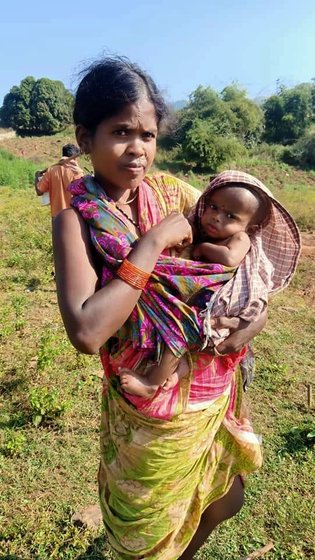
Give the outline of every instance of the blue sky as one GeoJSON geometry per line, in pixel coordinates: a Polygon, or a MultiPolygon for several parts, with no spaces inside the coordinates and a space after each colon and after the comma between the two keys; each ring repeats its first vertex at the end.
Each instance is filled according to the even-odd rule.
{"type": "Polygon", "coordinates": [[[310,81],[315,75],[315,0],[138,0],[122,0],[109,2],[105,0],[76,1],[56,0],[49,2],[34,0],[7,0],[1,6],[0,36],[1,40],[0,57],[1,68],[0,93],[0,103],[13,85],[18,85],[25,76],[32,75],[36,78],[45,77],[62,80],[68,88],[74,88],[78,70],[88,62],[105,53],[125,55],[145,68],[165,92],[169,100],[174,101],[186,98],[199,84],[211,86],[217,90],[234,81],[246,88],[252,98],[270,95],[275,90],[277,79],[290,86],[305,81],[310,81]]]}

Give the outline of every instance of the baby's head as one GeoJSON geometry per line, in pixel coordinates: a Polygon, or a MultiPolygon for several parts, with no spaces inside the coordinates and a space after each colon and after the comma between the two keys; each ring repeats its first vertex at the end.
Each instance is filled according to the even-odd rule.
{"type": "Polygon", "coordinates": [[[263,223],[269,212],[269,205],[265,196],[261,193],[243,183],[235,183],[231,182],[226,185],[221,186],[210,191],[206,196],[204,202],[204,209],[200,219],[200,223],[203,235],[216,240],[224,240],[239,232],[254,233],[257,228],[263,223]]]}

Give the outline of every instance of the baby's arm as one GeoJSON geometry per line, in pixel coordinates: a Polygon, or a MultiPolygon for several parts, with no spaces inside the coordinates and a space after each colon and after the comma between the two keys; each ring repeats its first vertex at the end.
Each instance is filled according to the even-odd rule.
{"type": "Polygon", "coordinates": [[[226,266],[233,267],[238,266],[250,249],[250,239],[246,232],[239,232],[231,237],[224,245],[214,244],[216,243],[205,242],[197,245],[193,252],[194,258],[200,258],[214,263],[218,263],[226,266]]]}

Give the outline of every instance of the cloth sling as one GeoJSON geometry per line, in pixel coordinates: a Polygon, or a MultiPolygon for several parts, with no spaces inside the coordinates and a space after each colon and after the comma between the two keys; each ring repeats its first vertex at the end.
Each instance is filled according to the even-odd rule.
{"type": "MultiPolygon", "coordinates": [[[[202,335],[202,322],[199,317],[199,309],[194,304],[194,297],[202,293],[206,301],[225,282],[231,279],[235,269],[218,264],[213,264],[190,261],[161,254],[147,284],[128,321],[117,334],[119,338],[132,340],[135,348],[150,349],[156,351],[156,360],[161,356],[164,341],[178,358],[189,348],[199,346],[202,335]]],[[[109,199],[93,177],[87,176],[73,183],[70,187],[73,196],[72,204],[80,213],[89,226],[93,245],[101,256],[104,265],[103,274],[103,285],[115,278],[117,269],[139,241],[129,229],[125,218],[117,209],[114,202],[109,199]]],[[[162,218],[151,188],[144,180],[139,187],[138,199],[140,215],[140,231],[144,233],[148,223],[155,226],[162,218]]]]}

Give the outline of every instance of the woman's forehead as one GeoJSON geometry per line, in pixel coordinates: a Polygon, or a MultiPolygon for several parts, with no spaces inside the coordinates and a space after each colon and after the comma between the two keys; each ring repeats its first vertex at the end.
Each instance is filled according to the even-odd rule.
{"type": "Polygon", "coordinates": [[[126,105],[119,113],[103,121],[110,125],[113,124],[125,124],[134,127],[141,125],[147,128],[157,128],[157,120],[155,108],[153,104],[146,98],[141,98],[138,102],[131,104],[126,105]]]}

